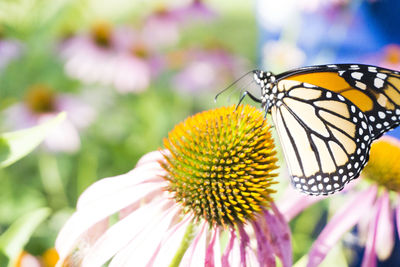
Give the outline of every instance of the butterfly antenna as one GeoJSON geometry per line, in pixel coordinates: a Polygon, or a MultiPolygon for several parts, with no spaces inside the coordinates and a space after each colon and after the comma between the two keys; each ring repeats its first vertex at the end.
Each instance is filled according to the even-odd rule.
{"type": "Polygon", "coordinates": [[[214,101],[216,102],[218,97],[223,93],[232,87],[249,74],[255,71],[253,70],[252,70],[248,72],[243,75],[227,87],[221,91],[215,96],[214,101]]]}

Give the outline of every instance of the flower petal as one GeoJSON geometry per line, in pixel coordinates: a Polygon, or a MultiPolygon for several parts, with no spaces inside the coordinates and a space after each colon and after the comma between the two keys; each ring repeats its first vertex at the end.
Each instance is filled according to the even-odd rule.
{"type": "Polygon", "coordinates": [[[127,193],[134,187],[141,183],[148,183],[152,182],[156,186],[163,186],[156,182],[161,182],[165,181],[159,176],[166,173],[160,169],[156,170],[149,170],[148,167],[154,167],[159,166],[158,162],[155,166],[151,163],[141,165],[140,167],[134,169],[128,173],[121,175],[115,177],[105,178],[93,184],[83,192],[78,201],[77,206],[78,210],[94,205],[99,206],[101,202],[107,202],[116,195],[127,193]]]}
{"type": "Polygon", "coordinates": [[[141,207],[112,226],[105,232],[87,252],[83,264],[85,266],[101,266],[115,254],[122,249],[133,240],[152,222],[159,222],[161,219],[161,215],[165,209],[166,204],[170,205],[171,201],[161,200],[141,207]]]}
{"type": "Polygon", "coordinates": [[[221,267],[221,256],[220,252],[221,252],[219,236],[220,232],[219,227],[213,227],[213,231],[211,240],[207,247],[206,251],[205,266],[214,267],[221,267]]]}
{"type": "Polygon", "coordinates": [[[364,254],[362,261],[362,267],[375,267],[377,263],[376,254],[375,255],[376,242],[377,234],[379,219],[383,201],[383,198],[379,197],[373,211],[374,215],[373,219],[370,221],[369,225],[369,229],[364,254]]]}
{"type": "Polygon", "coordinates": [[[165,234],[170,226],[173,219],[180,210],[177,206],[174,206],[150,221],[146,220],[147,224],[144,228],[140,229],[132,241],[114,257],[108,267],[141,266],[147,266],[152,260],[154,252],[156,251],[165,234]]]}
{"type": "Polygon", "coordinates": [[[206,228],[208,224],[206,223],[208,222],[203,222],[201,226],[200,230],[197,234],[192,243],[185,253],[181,261],[180,266],[190,267],[191,266],[203,266],[205,262],[206,250],[206,244],[207,232],[206,228]]]}
{"type": "Polygon", "coordinates": [[[239,241],[237,237],[234,229],[231,229],[230,234],[230,238],[229,242],[226,247],[221,260],[222,264],[223,267],[229,267],[233,264],[230,263],[235,263],[240,262],[240,258],[239,256],[240,254],[239,241]]]}
{"type": "Polygon", "coordinates": [[[257,241],[257,253],[258,261],[261,263],[265,263],[267,267],[268,266],[276,266],[276,264],[274,252],[273,248],[269,241],[268,236],[270,231],[265,229],[259,222],[255,221],[254,220],[253,225],[257,241]]]}
{"type": "Polygon", "coordinates": [[[360,192],[355,196],[334,215],[314,243],[309,253],[309,260],[307,266],[308,267],[318,266],[322,261],[330,250],[345,232],[354,226],[370,207],[376,195],[376,187],[371,187],[370,189],[360,192]]]}
{"type": "Polygon", "coordinates": [[[277,203],[279,210],[284,216],[287,221],[289,221],[295,217],[303,210],[310,206],[316,202],[320,201],[326,198],[325,196],[319,196],[311,197],[294,189],[290,186],[288,186],[284,194],[277,203]]]}
{"type": "Polygon", "coordinates": [[[161,195],[161,190],[157,185],[151,184],[143,184],[135,186],[134,188],[128,188],[116,194],[109,195],[100,200],[92,205],[87,205],[82,209],[74,213],[62,228],[56,240],[56,247],[60,255],[66,254],[73,248],[75,243],[91,226],[112,214],[129,205],[141,200],[145,196],[157,190],[158,190],[161,195]]]}
{"type": "Polygon", "coordinates": [[[280,258],[283,267],[288,267],[292,266],[292,259],[291,238],[291,234],[290,229],[288,225],[283,216],[277,208],[274,203],[271,203],[271,208],[275,215],[273,215],[267,211],[264,213],[265,215],[266,222],[270,231],[269,232],[272,246],[273,246],[275,254],[280,258]]]}
{"type": "Polygon", "coordinates": [[[184,243],[183,237],[184,239],[187,229],[192,222],[193,218],[192,216],[185,216],[183,220],[170,229],[169,229],[164,238],[160,244],[158,250],[154,253],[152,262],[148,265],[157,266],[161,266],[168,263],[171,263],[175,256],[177,252],[177,247],[178,249],[183,241],[184,243]]]}
{"type": "Polygon", "coordinates": [[[395,240],[394,239],[395,236],[394,231],[394,225],[393,214],[392,210],[390,206],[390,201],[389,196],[387,191],[384,191],[381,197],[382,201],[381,206],[377,208],[380,209],[380,213],[378,221],[376,241],[376,254],[380,260],[384,260],[388,258],[391,254],[393,249],[395,240]]]}

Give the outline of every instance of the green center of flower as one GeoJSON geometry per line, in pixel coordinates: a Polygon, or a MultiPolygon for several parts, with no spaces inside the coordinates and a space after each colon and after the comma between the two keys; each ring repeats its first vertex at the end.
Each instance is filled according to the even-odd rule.
{"type": "Polygon", "coordinates": [[[372,144],[370,154],[370,158],[368,163],[364,169],[363,172],[364,177],[391,191],[400,192],[400,141],[394,138],[390,137],[385,137],[372,144]]]}
{"type": "Polygon", "coordinates": [[[102,47],[109,47],[111,43],[112,28],[110,24],[106,22],[103,21],[95,23],[92,27],[91,34],[93,39],[96,44],[102,47]]]}
{"type": "Polygon", "coordinates": [[[55,107],[55,99],[54,94],[50,87],[46,85],[42,84],[37,84],[32,86],[28,89],[28,91],[26,97],[26,103],[30,110],[35,113],[45,113],[54,111],[55,107]]]}
{"type": "Polygon", "coordinates": [[[169,183],[167,190],[173,193],[175,200],[183,205],[185,211],[191,212],[199,219],[204,219],[213,225],[233,225],[237,223],[243,223],[254,218],[263,208],[267,208],[272,200],[271,195],[274,191],[270,186],[276,183],[272,178],[278,176],[273,171],[277,168],[276,163],[277,159],[269,127],[265,121],[261,112],[250,106],[239,106],[236,111],[234,106],[202,112],[189,118],[175,127],[164,141],[164,145],[169,152],[164,155],[167,162],[162,164],[168,174],[165,178],[169,183]]]}

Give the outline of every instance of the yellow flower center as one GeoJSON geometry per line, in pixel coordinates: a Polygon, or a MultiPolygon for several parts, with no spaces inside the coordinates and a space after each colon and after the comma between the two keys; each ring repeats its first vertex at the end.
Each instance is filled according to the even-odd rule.
{"type": "Polygon", "coordinates": [[[45,113],[54,111],[55,107],[54,108],[55,102],[54,94],[52,91],[50,87],[44,84],[38,84],[31,86],[28,90],[26,97],[26,103],[30,110],[35,113],[45,113]]]}
{"type": "Polygon", "coordinates": [[[276,183],[272,178],[278,175],[273,172],[277,167],[273,140],[268,126],[261,112],[250,106],[239,106],[236,111],[236,106],[232,106],[203,112],[190,117],[175,127],[164,141],[164,145],[169,152],[164,154],[167,163],[162,164],[168,175],[164,178],[169,181],[169,185],[166,189],[174,195],[175,200],[183,205],[185,211],[191,212],[199,219],[204,219],[213,225],[233,225],[237,223],[243,223],[254,218],[263,208],[267,208],[272,200],[271,195],[274,191],[270,186],[276,183]]]}
{"type": "Polygon", "coordinates": [[[370,158],[368,163],[364,169],[363,172],[364,177],[371,181],[375,182],[379,185],[384,187],[389,190],[400,192],[400,141],[392,137],[385,137],[372,144],[370,154],[370,158]]]}
{"type": "Polygon", "coordinates": [[[95,23],[92,27],[91,34],[93,39],[96,44],[102,47],[109,47],[111,43],[112,28],[110,24],[104,21],[102,21],[95,23]]]}

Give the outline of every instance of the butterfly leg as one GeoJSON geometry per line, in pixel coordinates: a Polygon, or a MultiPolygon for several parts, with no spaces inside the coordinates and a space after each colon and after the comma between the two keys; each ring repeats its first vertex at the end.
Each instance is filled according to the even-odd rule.
{"type": "Polygon", "coordinates": [[[239,106],[246,96],[248,96],[254,101],[258,103],[261,103],[261,99],[259,99],[253,95],[249,92],[248,91],[244,91],[240,99],[239,100],[239,101],[236,108],[236,110],[238,106],[239,106]]]}

